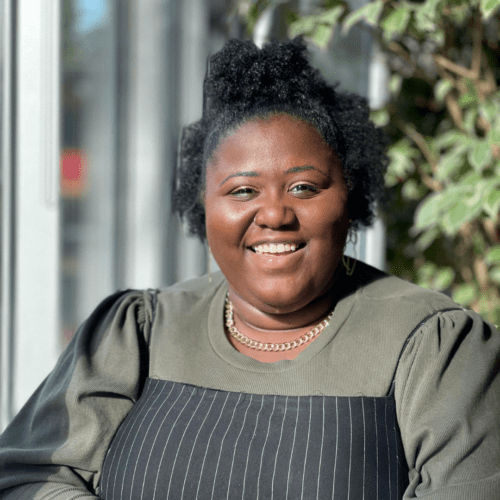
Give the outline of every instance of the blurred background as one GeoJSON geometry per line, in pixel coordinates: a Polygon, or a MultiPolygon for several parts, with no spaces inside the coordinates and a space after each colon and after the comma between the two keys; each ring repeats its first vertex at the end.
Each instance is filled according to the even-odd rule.
{"type": "Polygon", "coordinates": [[[339,82],[341,88],[367,97],[376,123],[386,126],[392,143],[387,181],[391,194],[373,227],[358,234],[357,242],[348,245],[348,254],[425,286],[439,289],[499,323],[500,244],[498,218],[500,199],[499,17],[497,0],[470,2],[429,0],[410,3],[373,1],[265,0],[0,0],[0,67],[1,233],[0,430],[5,426],[55,364],[59,355],[78,327],[104,297],[118,289],[159,287],[203,275],[207,270],[207,249],[195,238],[187,237],[184,225],[169,209],[180,128],[201,117],[202,85],[208,56],[219,50],[228,38],[251,38],[259,45],[271,38],[285,39],[300,33],[307,37],[315,64],[330,82],[339,82]]]}

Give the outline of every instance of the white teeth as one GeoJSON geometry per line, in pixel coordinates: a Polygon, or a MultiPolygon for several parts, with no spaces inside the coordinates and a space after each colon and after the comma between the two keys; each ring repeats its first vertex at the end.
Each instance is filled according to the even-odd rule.
{"type": "Polygon", "coordinates": [[[276,244],[273,243],[269,244],[264,244],[252,247],[255,252],[259,254],[266,253],[271,253],[275,254],[287,252],[292,251],[292,252],[296,250],[298,246],[294,244],[282,243],[276,244]]]}

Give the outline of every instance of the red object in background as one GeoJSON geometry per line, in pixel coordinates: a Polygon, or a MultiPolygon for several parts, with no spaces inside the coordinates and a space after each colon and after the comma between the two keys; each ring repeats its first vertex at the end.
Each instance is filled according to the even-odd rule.
{"type": "Polygon", "coordinates": [[[83,150],[75,149],[67,149],[61,152],[60,166],[61,192],[63,196],[73,198],[79,198],[85,195],[87,188],[87,159],[83,150]]]}

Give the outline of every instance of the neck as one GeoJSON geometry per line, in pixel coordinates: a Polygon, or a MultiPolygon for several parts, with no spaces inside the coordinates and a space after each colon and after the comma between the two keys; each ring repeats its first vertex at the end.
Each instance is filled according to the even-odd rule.
{"type": "Polygon", "coordinates": [[[306,332],[317,325],[328,316],[335,306],[340,296],[339,290],[342,286],[340,276],[333,281],[335,288],[331,287],[323,294],[294,311],[283,313],[273,311],[273,307],[263,310],[253,305],[242,298],[229,286],[229,298],[233,304],[235,325],[239,331],[258,341],[267,342],[284,342],[295,339],[299,335],[306,332]]]}

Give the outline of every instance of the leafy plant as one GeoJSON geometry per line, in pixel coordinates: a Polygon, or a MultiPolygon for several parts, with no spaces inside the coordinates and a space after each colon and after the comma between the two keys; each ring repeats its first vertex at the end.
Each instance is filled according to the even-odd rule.
{"type": "Polygon", "coordinates": [[[373,111],[373,120],[385,126],[392,143],[388,151],[390,161],[386,181],[393,195],[386,216],[388,231],[388,257],[391,272],[424,286],[447,292],[458,302],[477,311],[496,324],[500,324],[500,65],[500,0],[374,0],[355,10],[351,10],[347,1],[331,0],[322,3],[311,15],[299,15],[291,2],[240,0],[247,5],[247,25],[250,31],[264,11],[283,3],[290,37],[301,34],[320,47],[327,47],[335,31],[345,35],[357,23],[369,30],[385,56],[391,74],[389,101],[383,109],[373,111]]]}

